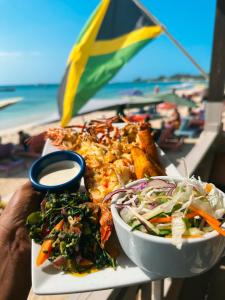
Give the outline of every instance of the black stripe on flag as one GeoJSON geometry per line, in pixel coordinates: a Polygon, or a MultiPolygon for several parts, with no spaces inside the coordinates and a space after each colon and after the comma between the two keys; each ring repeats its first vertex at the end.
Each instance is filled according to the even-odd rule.
{"type": "Polygon", "coordinates": [[[121,36],[133,31],[141,28],[145,26],[153,26],[157,24],[150,20],[142,10],[131,0],[111,0],[110,4],[96,39],[97,41],[104,40],[110,40],[121,36]]]}

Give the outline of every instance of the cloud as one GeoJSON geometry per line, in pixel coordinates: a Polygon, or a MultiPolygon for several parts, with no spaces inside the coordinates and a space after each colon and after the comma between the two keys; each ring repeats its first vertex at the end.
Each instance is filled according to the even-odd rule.
{"type": "Polygon", "coordinates": [[[30,51],[26,52],[16,51],[0,51],[0,58],[10,58],[26,56],[33,56],[31,57],[36,56],[34,57],[39,56],[42,54],[38,51],[30,51]]]}
{"type": "Polygon", "coordinates": [[[0,51],[0,57],[19,57],[23,55],[23,54],[22,52],[12,51],[0,51]]]}

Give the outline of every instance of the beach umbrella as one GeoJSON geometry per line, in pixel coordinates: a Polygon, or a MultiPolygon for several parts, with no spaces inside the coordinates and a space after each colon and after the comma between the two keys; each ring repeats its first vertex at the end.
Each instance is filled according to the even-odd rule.
{"type": "Polygon", "coordinates": [[[130,97],[119,99],[115,99],[99,100],[95,99],[91,100],[80,110],[79,115],[99,110],[112,110],[116,109],[121,105],[125,107],[132,108],[139,108],[145,106],[156,104],[163,102],[159,99],[154,99],[150,97],[144,96],[143,97],[139,96],[133,96],[131,99],[130,97]]]}
{"type": "Polygon", "coordinates": [[[162,103],[161,103],[156,107],[161,110],[166,110],[175,109],[176,108],[176,104],[168,102],[164,102],[162,103]]]}
{"type": "Polygon", "coordinates": [[[164,102],[167,102],[175,104],[177,106],[185,106],[190,108],[194,108],[197,107],[196,103],[190,100],[179,96],[173,93],[169,93],[165,94],[161,94],[154,96],[154,99],[156,99],[160,100],[164,102]]]}

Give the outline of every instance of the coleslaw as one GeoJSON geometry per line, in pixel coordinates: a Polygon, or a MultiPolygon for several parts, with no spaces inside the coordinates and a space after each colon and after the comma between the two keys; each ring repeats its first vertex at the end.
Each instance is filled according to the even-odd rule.
{"type": "Polygon", "coordinates": [[[105,199],[106,201],[113,198],[119,211],[121,217],[131,228],[131,230],[138,230],[145,233],[161,237],[170,238],[173,244],[179,249],[182,248],[183,238],[192,238],[203,237],[207,233],[215,230],[220,234],[225,236],[225,229],[223,229],[223,224],[225,220],[225,207],[223,195],[212,183],[204,183],[199,179],[192,177],[176,181],[171,179],[147,178],[130,187],[117,190],[108,195],[105,199]],[[115,201],[113,195],[120,193],[115,201]]]}

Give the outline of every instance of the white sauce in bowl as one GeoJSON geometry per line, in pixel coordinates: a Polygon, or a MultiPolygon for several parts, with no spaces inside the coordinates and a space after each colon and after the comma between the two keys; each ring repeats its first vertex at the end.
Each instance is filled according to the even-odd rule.
{"type": "Polygon", "coordinates": [[[39,176],[39,183],[43,185],[49,186],[53,186],[63,184],[69,181],[75,177],[79,172],[81,168],[80,169],[80,165],[77,162],[69,160],[64,160],[59,162],[53,163],[48,166],[42,170],[39,176]]]}

